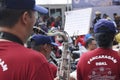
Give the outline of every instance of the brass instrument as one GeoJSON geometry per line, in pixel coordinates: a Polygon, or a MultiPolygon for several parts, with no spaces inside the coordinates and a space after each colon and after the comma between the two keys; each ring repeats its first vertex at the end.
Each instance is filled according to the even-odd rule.
{"type": "Polygon", "coordinates": [[[58,70],[58,75],[60,79],[61,80],[69,80],[70,75],[69,77],[70,73],[70,68],[71,70],[70,61],[70,51],[68,49],[68,42],[63,42],[63,50],[61,60],[62,58],[62,60],[59,66],[60,66],[58,70]]]}
{"type": "Polygon", "coordinates": [[[62,42],[63,47],[61,59],[58,64],[58,69],[57,76],[59,76],[59,80],[69,80],[70,76],[71,67],[70,64],[70,59],[71,61],[70,57],[71,59],[69,48],[68,41],[68,37],[64,34],[66,33],[60,32],[57,32],[53,33],[47,33],[48,36],[56,36],[57,35],[62,36],[63,40],[63,44],[62,42]]]}

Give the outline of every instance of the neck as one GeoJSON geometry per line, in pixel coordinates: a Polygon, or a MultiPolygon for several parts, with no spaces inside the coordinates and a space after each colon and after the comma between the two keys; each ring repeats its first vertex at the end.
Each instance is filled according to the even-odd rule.
{"type": "Polygon", "coordinates": [[[11,28],[3,27],[4,28],[0,27],[0,32],[6,32],[12,34],[18,38],[23,42],[21,43],[25,43],[26,42],[26,38],[25,31],[23,29],[16,27],[11,28]]]}
{"type": "Polygon", "coordinates": [[[5,39],[11,41],[16,42],[23,45],[23,43],[20,38],[19,38],[15,35],[10,33],[1,31],[0,33],[0,37],[1,39],[5,39]]]}

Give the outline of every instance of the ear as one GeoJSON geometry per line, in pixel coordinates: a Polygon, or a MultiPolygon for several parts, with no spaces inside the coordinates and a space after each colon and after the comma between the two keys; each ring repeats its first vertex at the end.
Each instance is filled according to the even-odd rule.
{"type": "Polygon", "coordinates": [[[44,49],[47,49],[47,46],[49,45],[45,44],[44,43],[44,47],[43,45],[44,49]]]}
{"type": "Polygon", "coordinates": [[[26,23],[27,25],[30,18],[29,13],[26,11],[25,11],[22,16],[21,19],[22,22],[24,22],[22,23],[26,25],[26,23]]]}

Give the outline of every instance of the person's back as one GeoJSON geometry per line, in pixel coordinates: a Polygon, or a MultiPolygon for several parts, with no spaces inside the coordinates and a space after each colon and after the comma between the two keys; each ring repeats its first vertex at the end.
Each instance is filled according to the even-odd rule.
{"type": "Polygon", "coordinates": [[[79,64],[78,67],[81,67],[77,69],[77,79],[80,80],[103,80],[107,79],[108,80],[119,80],[120,78],[120,67],[119,69],[120,65],[120,61],[119,63],[120,58],[117,52],[112,50],[113,49],[109,49],[97,48],[96,50],[83,54],[83,55],[80,59],[81,62],[77,63],[79,64]]]}
{"type": "Polygon", "coordinates": [[[44,56],[32,50],[28,49],[17,43],[11,42],[0,41],[0,67],[1,65],[0,70],[0,80],[42,80],[40,79],[45,80],[52,80],[52,77],[46,77],[47,75],[52,76],[50,73],[51,73],[50,69],[48,65],[48,63],[44,57],[44,56]]]}
{"type": "Polygon", "coordinates": [[[120,67],[119,69],[120,65],[120,61],[119,63],[120,57],[116,51],[112,50],[112,45],[113,41],[116,31],[115,27],[113,22],[106,20],[102,19],[96,23],[95,26],[94,33],[95,31],[95,38],[97,42],[97,45],[100,47],[92,51],[87,52],[81,56],[79,61],[77,65],[77,80],[120,80],[120,67]]]}
{"type": "Polygon", "coordinates": [[[47,11],[45,8],[38,6],[35,5],[35,1],[33,0],[2,0],[2,5],[0,5],[0,80],[53,80],[53,76],[48,63],[44,56],[39,54],[38,52],[32,50],[25,47],[24,48],[24,44],[32,32],[33,27],[35,23],[35,17],[36,19],[35,12],[36,11],[42,12],[46,13],[47,11]]]}

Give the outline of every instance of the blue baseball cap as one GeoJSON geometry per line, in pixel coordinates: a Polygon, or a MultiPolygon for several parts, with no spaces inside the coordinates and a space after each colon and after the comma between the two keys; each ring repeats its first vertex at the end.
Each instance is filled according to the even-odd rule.
{"type": "Polygon", "coordinates": [[[9,9],[15,9],[19,10],[24,9],[29,9],[37,11],[41,13],[46,13],[44,14],[48,13],[48,10],[45,8],[44,7],[35,5],[35,3],[36,5],[35,0],[3,0],[2,6],[3,5],[2,7],[9,9]]]}
{"type": "Polygon", "coordinates": [[[94,33],[111,33],[115,34],[116,32],[116,30],[115,23],[111,20],[104,19],[100,19],[94,26],[94,33]]]}
{"type": "Polygon", "coordinates": [[[52,46],[57,46],[59,45],[52,41],[52,40],[50,36],[47,36],[39,34],[36,34],[32,36],[31,39],[32,40],[34,41],[36,46],[38,45],[49,44],[54,45],[52,46]]]}

